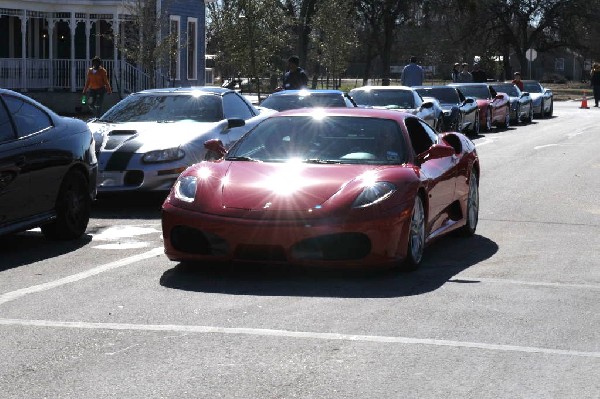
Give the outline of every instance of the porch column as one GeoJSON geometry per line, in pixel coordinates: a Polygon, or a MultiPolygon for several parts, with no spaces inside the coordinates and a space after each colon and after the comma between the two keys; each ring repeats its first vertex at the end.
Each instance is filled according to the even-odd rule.
{"type": "Polygon", "coordinates": [[[22,10],[21,25],[21,71],[21,89],[23,92],[27,92],[27,45],[26,41],[27,35],[27,25],[28,19],[27,14],[27,10],[22,10]]]}
{"type": "Polygon", "coordinates": [[[118,85],[115,84],[117,80],[117,76],[120,76],[120,69],[121,71],[120,65],[116,62],[118,62],[118,48],[117,41],[120,37],[119,32],[120,27],[118,18],[118,14],[113,14],[112,28],[113,34],[113,68],[110,81],[111,81],[111,87],[114,89],[116,85],[119,91],[120,91],[121,82],[118,82],[118,85]]]}
{"type": "Polygon", "coordinates": [[[89,16],[87,13],[87,17],[85,21],[85,27],[86,47],[86,51],[85,56],[86,62],[90,60],[91,59],[90,54],[90,37],[92,25],[92,21],[90,21],[89,16]]]}
{"type": "Polygon", "coordinates": [[[55,79],[54,76],[54,60],[53,56],[54,40],[54,35],[55,29],[56,19],[52,18],[47,18],[48,26],[48,48],[49,70],[49,86],[48,90],[53,92],[55,79]]]}
{"type": "Polygon", "coordinates": [[[75,38],[77,23],[75,17],[75,12],[71,11],[70,16],[69,24],[70,30],[70,82],[71,92],[76,92],[76,73],[75,50],[75,38]]]}

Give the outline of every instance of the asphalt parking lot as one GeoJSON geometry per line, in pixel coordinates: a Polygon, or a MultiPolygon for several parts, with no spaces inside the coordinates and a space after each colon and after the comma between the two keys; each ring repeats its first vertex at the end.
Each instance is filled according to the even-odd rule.
{"type": "Polygon", "coordinates": [[[67,243],[46,242],[37,229],[0,239],[0,393],[1,398],[218,398],[600,398],[600,204],[600,109],[579,109],[579,102],[556,102],[554,117],[507,129],[497,129],[474,138],[481,159],[480,222],[474,238],[449,237],[428,247],[422,267],[417,272],[316,270],[281,267],[192,267],[171,262],[163,255],[160,219],[160,196],[101,197],[94,206],[93,216],[84,239],[67,243]]]}

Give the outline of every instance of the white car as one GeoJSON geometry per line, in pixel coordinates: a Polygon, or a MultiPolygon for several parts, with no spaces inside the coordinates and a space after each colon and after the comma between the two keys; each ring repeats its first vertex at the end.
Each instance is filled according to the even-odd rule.
{"type": "Polygon", "coordinates": [[[258,123],[277,111],[254,106],[244,97],[232,90],[218,87],[191,87],[147,90],[132,94],[119,102],[98,119],[89,120],[88,125],[94,136],[98,161],[98,192],[139,191],[168,191],[182,171],[192,164],[215,157],[203,145],[209,139],[219,139],[227,148],[258,123]]]}
{"type": "Polygon", "coordinates": [[[413,114],[424,120],[429,125],[436,130],[440,129],[440,125],[443,121],[441,113],[441,108],[436,106],[433,101],[424,100],[416,90],[407,86],[365,86],[353,89],[349,93],[359,107],[388,109],[406,112],[413,114]]]}
{"type": "Polygon", "coordinates": [[[551,117],[553,114],[553,94],[552,90],[544,87],[540,82],[533,80],[523,80],[524,87],[524,91],[529,92],[532,98],[534,113],[538,118],[551,117]]]}

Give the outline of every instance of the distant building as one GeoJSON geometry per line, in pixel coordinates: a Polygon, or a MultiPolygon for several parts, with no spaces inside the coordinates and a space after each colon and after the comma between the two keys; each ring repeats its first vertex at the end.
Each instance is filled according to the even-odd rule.
{"type": "Polygon", "coordinates": [[[182,45],[177,48],[177,53],[165,68],[156,72],[157,78],[150,82],[148,74],[129,60],[125,60],[113,42],[113,32],[117,32],[130,18],[122,0],[5,0],[0,3],[0,87],[23,91],[47,91],[80,92],[85,84],[85,73],[93,56],[100,56],[109,73],[113,90],[122,94],[153,87],[204,85],[206,81],[205,66],[205,4],[214,0],[147,0],[155,3],[157,12],[165,12],[171,22],[166,28],[177,35],[182,45]]]}

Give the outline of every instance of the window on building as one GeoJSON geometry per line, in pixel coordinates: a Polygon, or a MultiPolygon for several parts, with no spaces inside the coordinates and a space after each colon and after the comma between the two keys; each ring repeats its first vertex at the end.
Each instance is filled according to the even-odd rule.
{"type": "Polygon", "coordinates": [[[180,38],[180,16],[170,16],[170,55],[169,74],[170,78],[176,80],[180,80],[180,52],[179,48],[180,38]]]}
{"type": "Polygon", "coordinates": [[[188,80],[197,80],[197,18],[189,18],[187,26],[187,76],[188,80]]]}
{"type": "Polygon", "coordinates": [[[556,58],[555,61],[555,71],[564,71],[565,67],[565,59],[563,58],[556,58]]]}

